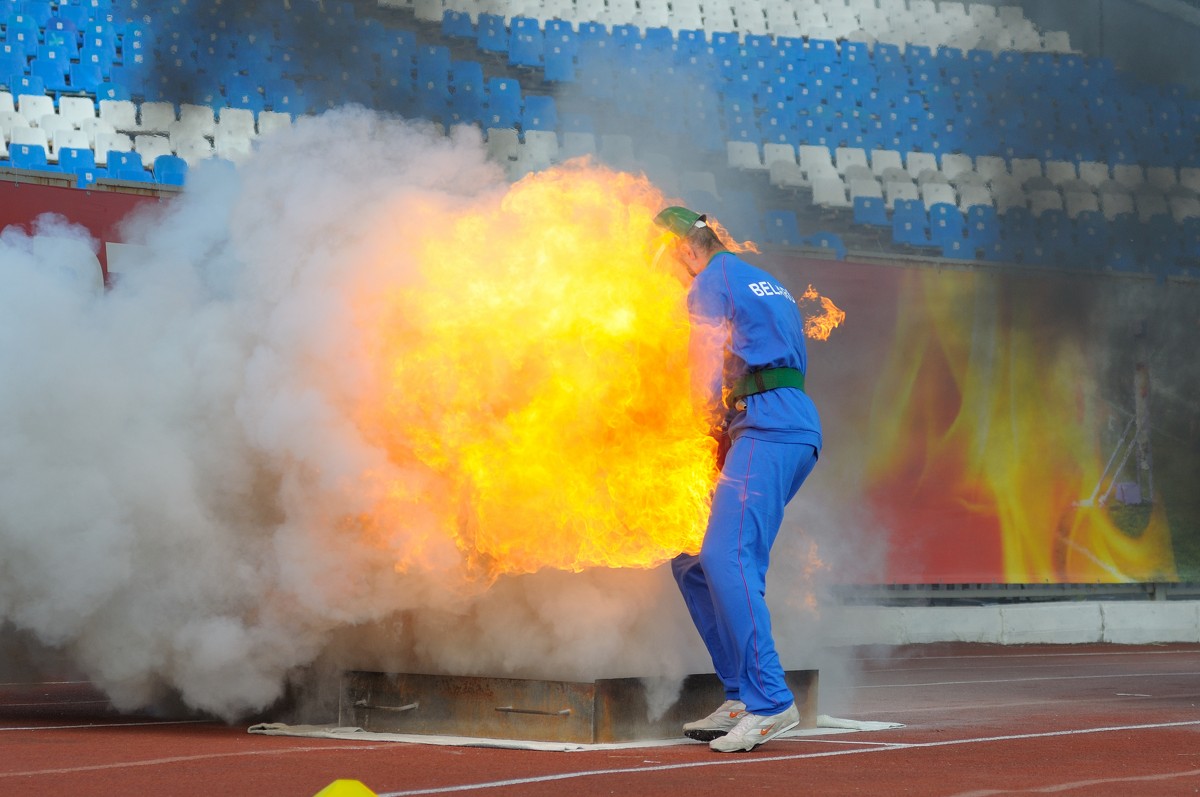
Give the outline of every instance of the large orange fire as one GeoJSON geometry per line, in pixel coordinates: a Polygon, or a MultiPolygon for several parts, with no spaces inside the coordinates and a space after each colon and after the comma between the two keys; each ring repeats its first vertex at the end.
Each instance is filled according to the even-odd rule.
{"type": "Polygon", "coordinates": [[[549,567],[575,571],[590,567],[653,567],[681,552],[699,550],[714,480],[714,448],[703,409],[694,405],[689,389],[686,287],[672,263],[654,259],[660,236],[651,219],[668,202],[646,179],[579,163],[525,177],[499,200],[460,212],[426,239],[407,242],[420,277],[381,298],[388,308],[381,329],[365,331],[383,400],[358,408],[358,423],[412,479],[387,486],[371,515],[348,522],[395,552],[398,570],[427,565],[448,536],[470,572],[482,578],[549,567]]]}

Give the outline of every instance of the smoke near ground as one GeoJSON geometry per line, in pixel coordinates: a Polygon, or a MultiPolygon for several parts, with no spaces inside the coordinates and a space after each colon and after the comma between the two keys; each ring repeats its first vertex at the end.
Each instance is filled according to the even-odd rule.
{"type": "MultiPolygon", "coordinates": [[[[129,221],[125,238],[141,247],[122,258],[113,291],[101,292],[95,274],[96,243],[60,219],[43,218],[33,230],[8,229],[0,238],[0,264],[8,286],[0,298],[0,471],[0,617],[5,657],[24,678],[43,661],[56,670],[75,669],[101,687],[122,711],[176,703],[234,720],[272,705],[294,679],[349,667],[575,680],[634,675],[669,679],[710,667],[666,568],[550,570],[471,581],[461,575],[462,554],[445,538],[417,538],[442,508],[422,503],[428,475],[396,464],[361,428],[352,407],[379,386],[359,351],[362,326],[380,318],[361,298],[418,282],[411,254],[464,211],[498,205],[509,189],[498,167],[487,161],[477,130],[437,131],[354,109],[301,120],[236,171],[213,163],[196,169],[186,193],[129,221]],[[385,543],[353,519],[384,485],[406,484],[409,514],[385,543]]],[[[780,600],[810,588],[790,581],[771,586],[780,600]]]]}

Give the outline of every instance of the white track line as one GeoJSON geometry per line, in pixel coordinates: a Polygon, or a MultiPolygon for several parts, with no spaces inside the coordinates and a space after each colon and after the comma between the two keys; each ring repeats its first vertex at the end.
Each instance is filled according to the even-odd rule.
{"type": "Polygon", "coordinates": [[[181,720],[171,721],[165,720],[157,721],[106,723],[94,723],[70,725],[23,726],[13,727],[0,727],[0,732],[19,731],[35,731],[77,729],[103,729],[145,726],[212,723],[212,720],[181,720]]]}
{"type": "Polygon", "coordinates": [[[0,772],[0,778],[44,776],[96,771],[192,762],[204,760],[253,756],[283,755],[300,752],[328,751],[356,751],[394,748],[393,742],[383,744],[343,746],[339,745],[282,748],[226,753],[201,754],[103,764],[17,772],[0,772]]]}
{"type": "Polygon", "coordinates": [[[1200,725],[1200,720],[1178,722],[1079,729],[1073,730],[939,741],[907,744],[902,743],[859,749],[829,751],[802,754],[748,758],[736,757],[678,764],[618,769],[595,770],[498,781],[392,792],[380,792],[377,797],[413,797],[420,795],[453,793],[583,778],[678,770],[701,767],[724,766],[888,752],[899,750],[978,744],[1122,731],[1149,730],[1200,725]]]}
{"type": "Polygon", "coordinates": [[[19,707],[43,707],[48,708],[55,707],[102,704],[107,705],[111,702],[106,699],[102,700],[76,701],[45,701],[30,703],[0,703],[0,709],[14,708],[19,707]]]}
{"type": "Polygon", "coordinates": [[[10,682],[0,683],[0,688],[7,687],[35,687],[57,685],[85,685],[91,682],[84,680],[80,681],[76,680],[65,680],[63,681],[29,682],[10,682]]]}
{"type": "Polygon", "coordinates": [[[984,790],[961,793],[952,797],[991,797],[992,795],[1011,794],[1015,792],[1028,793],[1048,793],[1068,791],[1086,787],[1123,783],[1146,782],[1154,782],[1186,777],[1191,778],[1200,775],[1200,769],[1180,772],[1151,775],[1096,779],[1063,783],[1039,787],[1029,787],[1021,789],[991,790],[984,790]]]}
{"type": "Polygon", "coordinates": [[[860,689],[934,687],[957,685],[992,684],[1021,683],[1045,681],[1106,679],[1119,678],[1138,678],[1149,677],[1156,678],[1194,676],[1199,676],[1200,672],[1187,672],[1127,673],[1094,675],[1042,676],[1023,678],[967,680],[949,681],[858,685],[850,688],[860,689]]]}
{"type": "Polygon", "coordinates": [[[893,661],[899,663],[948,660],[1009,659],[1046,658],[1060,658],[1171,655],[1200,655],[1200,646],[1181,650],[1154,650],[1071,652],[1038,652],[1026,653],[1008,652],[992,654],[968,654],[937,656],[924,655],[912,657],[874,657],[854,659],[856,661],[893,661]]]}

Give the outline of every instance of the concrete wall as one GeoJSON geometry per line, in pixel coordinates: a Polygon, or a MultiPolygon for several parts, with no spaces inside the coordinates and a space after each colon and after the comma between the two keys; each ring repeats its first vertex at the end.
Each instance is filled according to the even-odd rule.
{"type": "Polygon", "coordinates": [[[1104,642],[1118,644],[1140,644],[1178,642],[1200,642],[1200,601],[1118,601],[1104,602],[1081,601],[972,607],[883,607],[849,606],[827,610],[823,618],[830,633],[832,645],[901,645],[940,642],[966,642],[1004,644],[1071,644],[1104,642]]]}

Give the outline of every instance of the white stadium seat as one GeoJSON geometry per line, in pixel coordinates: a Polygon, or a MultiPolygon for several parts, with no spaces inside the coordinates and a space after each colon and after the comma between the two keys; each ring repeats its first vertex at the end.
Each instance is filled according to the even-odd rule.
{"type": "Polygon", "coordinates": [[[141,104],[139,111],[140,121],[138,129],[143,132],[167,133],[171,125],[177,121],[175,106],[168,102],[152,101],[141,104]]]}
{"type": "Polygon", "coordinates": [[[109,151],[127,152],[132,151],[133,146],[132,141],[127,134],[119,133],[101,133],[97,134],[94,146],[96,166],[103,167],[107,166],[107,155],[109,151]]]}
{"type": "Polygon", "coordinates": [[[31,126],[35,126],[42,117],[56,114],[52,98],[46,95],[32,95],[24,94],[18,96],[16,110],[28,120],[31,126]]]}
{"type": "Polygon", "coordinates": [[[99,101],[99,118],[109,123],[117,131],[132,132],[138,130],[137,115],[137,107],[132,101],[124,100],[106,100],[99,101]]]}
{"type": "Polygon", "coordinates": [[[766,170],[759,152],[757,143],[750,141],[730,141],[726,142],[728,164],[730,168],[745,170],[766,170]]]}

